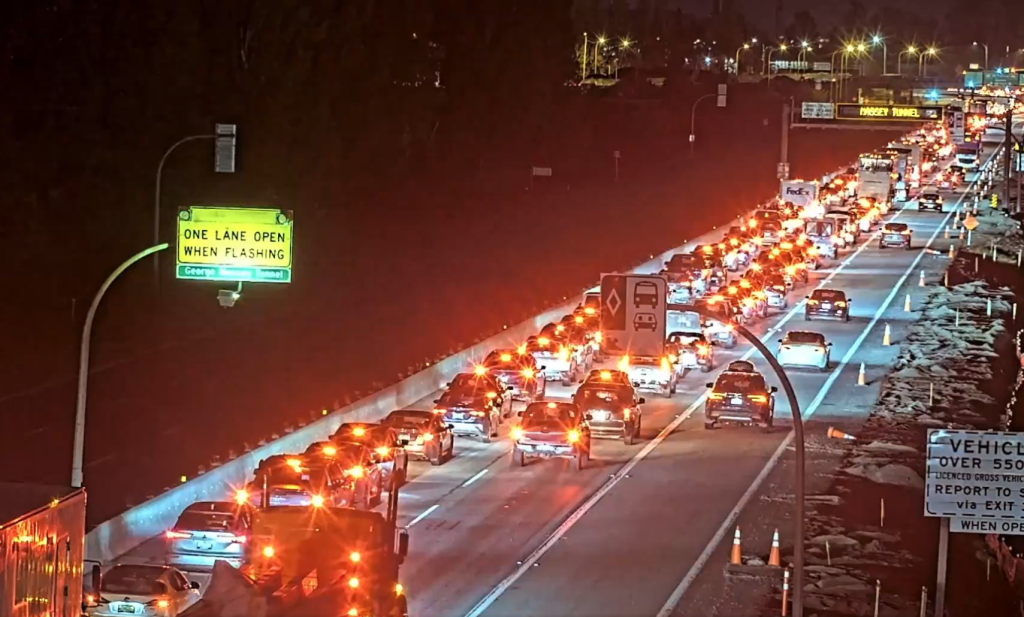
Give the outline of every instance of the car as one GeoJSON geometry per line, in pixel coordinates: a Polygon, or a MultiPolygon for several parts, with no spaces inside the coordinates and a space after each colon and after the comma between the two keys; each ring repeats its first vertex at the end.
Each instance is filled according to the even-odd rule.
{"type": "Polygon", "coordinates": [[[454,435],[477,437],[484,443],[488,443],[498,435],[498,429],[505,414],[502,396],[491,382],[480,379],[478,375],[463,372],[452,379],[444,393],[434,401],[437,406],[433,411],[443,416],[444,422],[451,425],[454,435]]]}
{"type": "Polygon", "coordinates": [[[211,569],[217,560],[224,560],[236,568],[241,565],[251,525],[253,508],[247,504],[239,504],[229,501],[201,501],[187,506],[170,529],[164,533],[164,563],[186,569],[211,569]]]}
{"type": "Polygon", "coordinates": [[[454,440],[453,427],[445,423],[440,415],[431,411],[407,409],[392,411],[381,423],[392,428],[399,434],[399,441],[409,457],[428,461],[435,467],[454,458],[454,440]]]}
{"type": "Polygon", "coordinates": [[[542,373],[543,369],[537,362],[535,357],[528,353],[519,353],[519,349],[509,348],[502,348],[490,352],[481,364],[487,373],[497,378],[500,383],[506,387],[512,400],[527,401],[540,400],[546,395],[546,381],[542,373]]]}
{"type": "Polygon", "coordinates": [[[583,315],[600,318],[601,309],[602,303],[600,286],[585,291],[581,303],[576,307],[583,315]]]}
{"type": "Polygon", "coordinates": [[[778,341],[780,345],[776,355],[779,365],[786,366],[813,367],[824,372],[828,370],[830,365],[830,353],[832,342],[826,342],[824,335],[817,332],[801,331],[791,331],[778,341]]]}
{"type": "Polygon", "coordinates": [[[351,507],[355,499],[355,487],[345,476],[339,461],[332,456],[312,455],[273,455],[261,461],[257,467],[253,480],[235,493],[235,500],[239,505],[250,504],[257,507],[290,506],[318,506],[351,507]],[[264,499],[264,489],[267,493],[264,499]]]}
{"type": "Polygon", "coordinates": [[[665,397],[669,397],[676,392],[678,375],[668,357],[640,356],[626,356],[627,373],[632,384],[638,391],[651,391],[659,393],[665,397]]]}
{"type": "Polygon", "coordinates": [[[543,366],[543,376],[546,381],[558,380],[566,387],[577,381],[579,374],[589,370],[588,360],[593,357],[592,350],[583,350],[570,344],[561,337],[548,336],[543,334],[528,338],[523,349],[533,355],[538,367],[543,366]]]}
{"type": "Polygon", "coordinates": [[[335,443],[336,451],[334,457],[342,471],[343,478],[352,488],[353,495],[348,506],[366,510],[370,510],[382,503],[385,486],[385,475],[376,452],[368,444],[360,442],[335,443]]]}
{"type": "Polygon", "coordinates": [[[846,295],[844,291],[834,289],[822,288],[813,291],[810,295],[805,297],[806,301],[804,315],[805,322],[816,318],[833,319],[849,322],[849,305],[851,301],[846,295]]]}
{"type": "Polygon", "coordinates": [[[582,384],[574,394],[572,400],[583,413],[590,415],[589,423],[592,437],[620,439],[627,445],[633,445],[640,436],[642,421],[640,405],[645,403],[644,397],[637,397],[636,392],[632,385],[613,382],[593,381],[582,384]]]}
{"type": "Polygon", "coordinates": [[[918,211],[931,210],[939,212],[942,212],[943,206],[943,199],[937,191],[927,191],[920,194],[918,198],[918,211]]]}
{"type": "Polygon", "coordinates": [[[528,405],[524,411],[519,412],[520,422],[511,429],[512,443],[512,466],[523,467],[530,458],[567,458],[571,460],[573,470],[579,471],[585,468],[590,458],[591,448],[591,434],[590,427],[584,414],[576,404],[563,402],[535,402],[528,405]]]}
{"type": "Polygon", "coordinates": [[[633,386],[626,371],[618,369],[595,369],[590,371],[583,381],[583,385],[594,383],[606,383],[619,384],[627,386],[633,386]]]}
{"type": "Polygon", "coordinates": [[[911,249],[911,231],[906,223],[888,222],[883,226],[879,240],[879,249],[891,247],[911,249]]]}
{"type": "Polygon", "coordinates": [[[703,330],[697,330],[687,330],[673,331],[668,337],[669,358],[675,357],[674,363],[680,372],[695,369],[705,373],[710,372],[714,366],[714,349],[703,330]]]}
{"type": "Polygon", "coordinates": [[[403,486],[407,480],[408,470],[408,457],[398,442],[398,434],[394,429],[377,423],[344,423],[331,435],[331,442],[335,444],[349,442],[355,442],[364,443],[373,450],[384,475],[384,484],[390,488],[393,484],[399,487],[403,486]]]}
{"type": "Polygon", "coordinates": [[[767,428],[773,427],[776,386],[768,387],[762,374],[752,371],[727,371],[720,373],[716,381],[705,384],[710,390],[705,401],[704,418],[704,429],[713,429],[720,423],[755,424],[767,428]]]}
{"type": "Polygon", "coordinates": [[[642,312],[640,313],[635,313],[633,321],[634,330],[639,331],[644,330],[646,331],[657,332],[657,316],[653,313],[642,312]]]}
{"type": "Polygon", "coordinates": [[[190,582],[181,571],[174,567],[163,565],[117,564],[101,576],[99,589],[87,595],[82,607],[85,617],[122,617],[126,615],[172,617],[182,613],[200,599],[199,583],[195,581],[190,582]]]}
{"type": "Polygon", "coordinates": [[[737,315],[736,307],[723,296],[713,296],[706,298],[702,298],[697,301],[696,306],[711,312],[717,316],[713,318],[701,315],[707,338],[715,344],[720,344],[727,349],[733,349],[738,342],[738,335],[733,324],[737,315]]]}

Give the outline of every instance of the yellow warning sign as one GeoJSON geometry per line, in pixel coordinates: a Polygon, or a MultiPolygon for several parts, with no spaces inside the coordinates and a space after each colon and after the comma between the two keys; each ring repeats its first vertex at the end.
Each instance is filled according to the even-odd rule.
{"type": "Polygon", "coordinates": [[[292,263],[293,229],[291,213],[275,209],[195,206],[180,212],[177,231],[177,253],[178,277],[223,280],[265,280],[277,282],[289,282],[292,263]]]}

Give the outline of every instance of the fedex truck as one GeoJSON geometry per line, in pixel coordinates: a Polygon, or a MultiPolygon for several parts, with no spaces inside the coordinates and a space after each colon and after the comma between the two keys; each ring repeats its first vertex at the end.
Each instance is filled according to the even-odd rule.
{"type": "Polygon", "coordinates": [[[798,207],[806,207],[817,200],[818,192],[818,183],[815,181],[807,181],[799,180],[786,180],[781,182],[780,191],[780,200],[784,203],[788,202],[798,207]]]}

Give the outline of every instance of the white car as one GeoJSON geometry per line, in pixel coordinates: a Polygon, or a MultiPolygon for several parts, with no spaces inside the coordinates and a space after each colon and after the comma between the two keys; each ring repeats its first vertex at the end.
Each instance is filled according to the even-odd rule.
{"type": "Polygon", "coordinates": [[[175,617],[200,599],[199,582],[190,582],[178,569],[168,566],[119,564],[102,575],[99,590],[91,590],[85,597],[84,612],[87,617],[123,617],[130,615],[137,617],[175,617]]]}
{"type": "Polygon", "coordinates": [[[629,356],[625,368],[631,382],[638,391],[655,391],[668,398],[677,391],[678,373],[672,365],[668,358],[655,357],[629,356]]]}
{"type": "Polygon", "coordinates": [[[806,331],[789,331],[783,339],[779,339],[780,346],[776,355],[779,363],[784,366],[817,368],[823,372],[828,370],[830,361],[830,350],[833,344],[826,341],[822,333],[806,331]]]}
{"type": "Polygon", "coordinates": [[[668,338],[669,359],[674,363],[680,378],[684,376],[686,371],[693,370],[699,370],[704,373],[710,372],[714,365],[713,346],[701,329],[673,331],[668,338]]]}

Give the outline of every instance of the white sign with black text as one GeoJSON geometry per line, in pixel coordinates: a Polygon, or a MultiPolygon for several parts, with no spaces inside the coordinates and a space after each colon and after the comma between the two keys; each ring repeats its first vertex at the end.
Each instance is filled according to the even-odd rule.
{"type": "Polygon", "coordinates": [[[801,115],[803,119],[834,119],[834,108],[831,103],[815,102],[803,102],[801,106],[801,115]]]}
{"type": "Polygon", "coordinates": [[[1008,433],[965,430],[929,429],[927,439],[927,449],[924,512],[926,516],[989,520],[998,523],[1002,521],[1024,521],[1024,433],[1008,433]]]}

